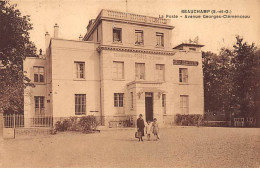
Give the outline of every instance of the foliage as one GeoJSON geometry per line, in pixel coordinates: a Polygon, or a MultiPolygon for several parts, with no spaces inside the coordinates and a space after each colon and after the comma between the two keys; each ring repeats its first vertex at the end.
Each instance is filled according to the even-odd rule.
{"type": "Polygon", "coordinates": [[[34,86],[30,82],[29,78],[25,77],[23,71],[23,60],[28,56],[36,56],[36,50],[35,46],[29,39],[29,31],[33,28],[28,15],[26,16],[22,16],[20,10],[16,9],[16,5],[10,5],[8,1],[5,0],[0,2],[0,66],[0,109],[3,109],[4,111],[21,112],[23,111],[23,91],[26,86],[34,86]]]}
{"type": "Polygon", "coordinates": [[[236,38],[236,43],[233,47],[233,49],[222,48],[218,55],[210,52],[203,52],[203,61],[204,83],[205,111],[210,112],[217,114],[225,114],[226,120],[230,120],[231,115],[241,116],[245,117],[252,116],[256,116],[257,112],[257,106],[259,106],[260,98],[259,92],[260,76],[260,56],[259,49],[256,48],[254,44],[248,44],[247,42],[243,42],[243,39],[238,36],[236,38]]]}
{"type": "Polygon", "coordinates": [[[186,114],[188,115],[182,114],[177,114],[175,117],[175,122],[177,125],[184,126],[200,126],[202,119],[202,115],[198,114],[186,114]]]}
{"type": "Polygon", "coordinates": [[[55,130],[60,131],[80,131],[84,133],[88,133],[92,132],[96,130],[98,124],[95,116],[89,115],[91,116],[84,116],[79,118],[77,117],[71,117],[62,121],[57,121],[55,124],[55,130]]]}
{"type": "Polygon", "coordinates": [[[91,115],[87,116],[85,116],[80,118],[79,125],[81,126],[82,132],[86,133],[91,132],[96,130],[97,126],[97,122],[95,117],[91,115]]]}

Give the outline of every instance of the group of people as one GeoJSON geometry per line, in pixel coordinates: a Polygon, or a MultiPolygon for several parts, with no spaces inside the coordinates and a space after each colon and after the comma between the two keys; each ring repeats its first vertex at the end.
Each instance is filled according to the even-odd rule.
{"type": "Polygon", "coordinates": [[[142,114],[140,114],[138,119],[137,120],[137,129],[139,141],[143,141],[143,138],[141,137],[145,136],[144,131],[145,129],[145,133],[146,131],[148,141],[150,141],[151,135],[152,133],[154,136],[156,141],[157,140],[159,139],[159,127],[157,121],[156,117],[155,119],[154,117],[153,122],[149,121],[148,120],[146,124],[144,123],[146,122],[144,122],[142,114]]]}

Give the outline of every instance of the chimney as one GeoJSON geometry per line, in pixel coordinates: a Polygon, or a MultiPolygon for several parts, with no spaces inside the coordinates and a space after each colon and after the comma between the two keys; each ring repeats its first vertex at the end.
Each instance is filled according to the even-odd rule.
{"type": "Polygon", "coordinates": [[[48,48],[49,47],[50,41],[50,35],[47,31],[45,34],[45,43],[46,53],[48,48]]]}
{"type": "Polygon", "coordinates": [[[82,40],[83,38],[81,34],[80,33],[79,40],[82,40]]]}
{"type": "Polygon", "coordinates": [[[56,23],[55,22],[54,31],[54,38],[58,38],[59,28],[58,24],[56,23]]]}

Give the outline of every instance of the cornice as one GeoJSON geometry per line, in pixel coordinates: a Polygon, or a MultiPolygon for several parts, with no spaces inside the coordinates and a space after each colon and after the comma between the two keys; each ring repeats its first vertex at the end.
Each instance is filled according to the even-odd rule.
{"type": "Polygon", "coordinates": [[[97,49],[98,52],[101,52],[103,50],[120,51],[131,52],[143,53],[152,54],[167,55],[171,56],[175,54],[177,52],[169,51],[157,50],[147,49],[131,48],[127,47],[111,46],[106,46],[102,45],[104,46],[99,46],[97,49]]]}

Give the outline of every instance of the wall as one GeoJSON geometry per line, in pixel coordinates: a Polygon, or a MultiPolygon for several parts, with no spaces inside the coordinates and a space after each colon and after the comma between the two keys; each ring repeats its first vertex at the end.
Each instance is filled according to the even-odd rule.
{"type": "Polygon", "coordinates": [[[99,63],[99,56],[97,50],[96,52],[97,45],[92,42],[75,41],[71,41],[59,39],[51,39],[52,47],[52,91],[53,117],[64,117],[75,116],[75,94],[86,94],[86,115],[94,114],[100,117],[100,86],[99,63]],[[75,79],[75,72],[76,70],[74,66],[75,61],[85,62],[85,80],[79,80],[75,79]],[[90,112],[92,111],[99,111],[97,112],[90,112]]]}
{"type": "Polygon", "coordinates": [[[102,45],[120,46],[136,48],[152,49],[157,50],[171,50],[171,31],[170,29],[166,29],[153,27],[143,26],[134,24],[130,24],[114,22],[106,21],[102,21],[102,35],[106,35],[102,37],[102,45]],[[122,28],[122,44],[113,42],[113,27],[120,28],[122,28]],[[144,44],[143,46],[139,46],[135,45],[135,30],[143,30],[144,40],[144,44]],[[156,32],[159,32],[164,33],[164,46],[163,48],[159,47],[156,47],[156,32]]]}

